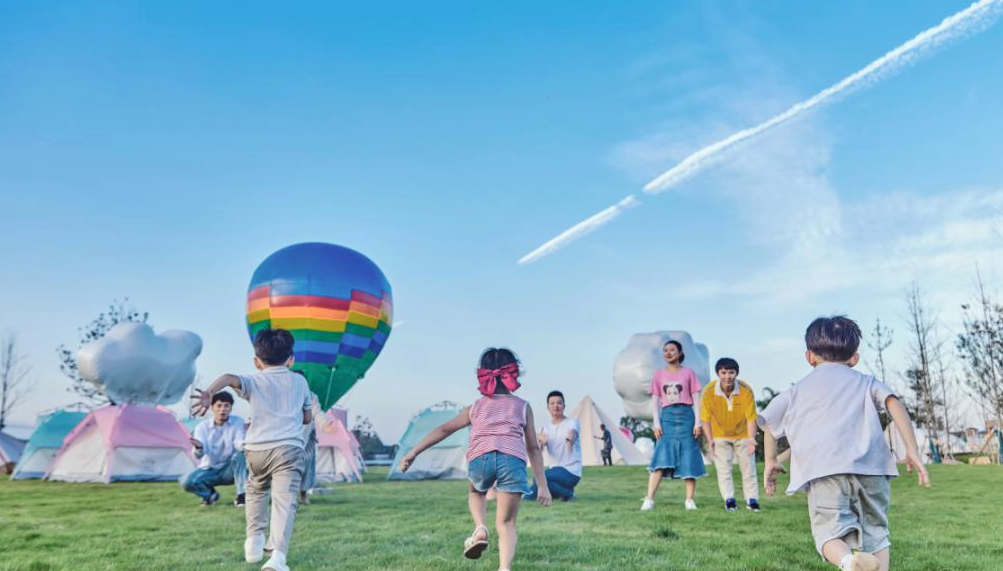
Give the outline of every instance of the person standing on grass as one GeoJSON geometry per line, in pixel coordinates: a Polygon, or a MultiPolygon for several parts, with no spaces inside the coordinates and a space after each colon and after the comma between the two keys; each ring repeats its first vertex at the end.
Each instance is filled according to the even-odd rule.
{"type": "Polygon", "coordinates": [[[697,478],[707,474],[698,440],[702,432],[702,427],[693,409],[699,410],[701,385],[693,370],[681,365],[685,358],[681,343],[672,339],[663,345],[663,358],[668,366],[655,372],[648,392],[652,395],[653,419],[653,428],[657,443],[649,465],[649,477],[646,497],[642,501],[641,512],[654,509],[654,499],[662,478],[684,479],[686,498],[684,504],[686,510],[697,510],[694,498],[697,478]]]}
{"type": "Polygon", "coordinates": [[[605,424],[600,424],[601,435],[594,437],[599,440],[602,440],[603,444],[601,451],[601,457],[604,466],[612,466],[612,460],[611,456],[612,450],[612,436],[605,424]]]}
{"type": "Polygon", "coordinates": [[[818,317],[808,326],[805,336],[807,361],[815,370],[773,399],[759,417],[765,436],[765,491],[768,496],[775,492],[778,475],[782,470],[776,458],[776,438],[787,437],[791,447],[790,484],[786,494],[791,495],[802,489],[807,490],[811,529],[817,551],[828,562],[845,571],[888,571],[890,562],[890,546],[887,514],[890,502],[890,478],[898,476],[895,461],[883,437],[879,413],[882,408],[887,410],[905,442],[907,465],[917,471],[920,486],[930,487],[929,476],[920,458],[912,425],[907,410],[892,390],[873,376],[860,373],[851,369],[858,363],[861,332],[857,324],[845,316],[818,317]]]}
{"type": "Polygon", "coordinates": [[[180,485],[185,491],[197,495],[201,500],[201,505],[206,506],[215,504],[221,497],[215,486],[228,485],[235,485],[234,506],[243,507],[245,503],[245,486],[247,479],[247,468],[242,447],[246,431],[245,423],[240,417],[230,414],[234,400],[230,392],[220,392],[212,395],[210,408],[212,416],[197,425],[190,441],[195,456],[199,463],[197,468],[180,478],[180,485]]]}
{"type": "Polygon", "coordinates": [[[741,471],[743,489],[747,509],[756,512],[760,510],[758,499],[758,485],[755,458],[757,423],[756,403],[751,387],[743,381],[737,379],[739,366],[736,360],[727,357],[719,359],[715,365],[718,379],[708,384],[702,392],[700,417],[711,455],[714,459],[720,492],[725,502],[725,511],[732,512],[738,509],[734,493],[733,474],[733,463],[736,457],[741,471]]]}
{"type": "MultiPolygon", "coordinates": [[[[316,485],[316,464],[317,434],[317,421],[322,415],[320,408],[319,399],[315,394],[311,392],[311,422],[303,426],[303,432],[305,444],[304,451],[304,471],[299,494],[299,505],[310,505],[308,494],[316,485]]],[[[294,371],[302,376],[302,372],[294,371]]]]}
{"type": "Polygon", "coordinates": [[[196,389],[193,406],[196,415],[202,415],[209,408],[212,395],[228,387],[250,402],[252,421],[246,435],[244,446],[248,469],[246,522],[245,561],[253,563],[263,560],[266,542],[265,533],[269,529],[268,496],[271,495],[271,513],[268,543],[273,549],[270,559],[262,566],[262,571],[289,571],[286,560],[297,507],[304,462],[304,442],[302,426],[311,423],[311,394],[304,378],[288,369],[294,364],[293,351],[294,339],[288,331],[280,329],[265,329],[258,332],[254,341],[255,354],[254,363],[259,372],[248,375],[223,374],[204,391],[196,389]]]}
{"type": "Polygon", "coordinates": [[[477,374],[480,394],[484,395],[452,419],[434,429],[402,458],[400,470],[406,472],[420,453],[443,440],[458,430],[470,426],[467,455],[469,487],[468,506],[475,525],[473,533],[464,542],[464,557],[477,560],[489,545],[489,532],[486,526],[487,493],[492,487],[496,487],[497,503],[496,528],[498,535],[499,571],[509,571],[517,548],[516,519],[521,500],[526,489],[526,462],[530,461],[535,478],[542,483],[536,499],[543,507],[551,504],[551,498],[542,469],[543,459],[537,440],[532,410],[529,404],[513,394],[521,385],[518,380],[520,372],[518,359],[511,350],[504,348],[489,348],[483,352],[477,374]]]}
{"type": "MultiPolygon", "coordinates": [[[[579,436],[580,426],[577,419],[565,417],[565,401],[562,391],[553,390],[548,394],[547,405],[551,420],[543,423],[537,437],[540,446],[545,451],[546,481],[553,498],[568,501],[574,499],[574,489],[580,481],[582,473],[582,456],[579,436]]],[[[525,497],[533,501],[537,496],[537,483],[535,479],[532,487],[525,497]]]]}

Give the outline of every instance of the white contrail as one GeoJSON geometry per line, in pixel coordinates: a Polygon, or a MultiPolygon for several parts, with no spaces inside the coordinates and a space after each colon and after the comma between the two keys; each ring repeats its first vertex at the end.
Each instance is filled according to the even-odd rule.
{"type": "MultiPolygon", "coordinates": [[[[664,192],[698,173],[711,164],[713,157],[745,140],[749,139],[851,91],[876,81],[950,40],[986,29],[1003,9],[1003,0],[980,0],[967,8],[945,19],[939,24],[922,32],[846,78],[779,114],[753,127],[743,130],[699,150],[688,156],[676,165],[644,186],[644,193],[653,194],[664,192]]],[[[564,247],[572,241],[592,231],[616,217],[620,211],[615,205],[570,228],[519,260],[520,264],[533,262],[564,247]]]]}
{"type": "Polygon", "coordinates": [[[640,201],[636,199],[634,195],[629,195],[614,205],[602,211],[579,223],[521,258],[517,263],[522,264],[531,263],[553,252],[574,240],[583,236],[618,217],[625,209],[639,205],[640,201]]]}

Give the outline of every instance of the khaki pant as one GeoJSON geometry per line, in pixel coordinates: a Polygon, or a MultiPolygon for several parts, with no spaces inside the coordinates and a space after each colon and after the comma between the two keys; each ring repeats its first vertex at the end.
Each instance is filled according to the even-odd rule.
{"type": "Polygon", "coordinates": [[[737,457],[742,477],[743,490],[746,501],[753,499],[758,500],[758,482],[754,458],[749,454],[748,439],[736,440],[730,440],[714,438],[715,450],[714,457],[720,493],[724,499],[734,498],[734,488],[732,475],[734,458],[737,457]]]}
{"type": "Polygon", "coordinates": [[[287,554],[297,508],[304,461],[304,450],[300,447],[287,445],[261,451],[245,451],[249,476],[246,486],[246,514],[247,536],[264,535],[269,529],[268,504],[268,496],[271,491],[271,510],[269,539],[274,550],[287,554]]]}

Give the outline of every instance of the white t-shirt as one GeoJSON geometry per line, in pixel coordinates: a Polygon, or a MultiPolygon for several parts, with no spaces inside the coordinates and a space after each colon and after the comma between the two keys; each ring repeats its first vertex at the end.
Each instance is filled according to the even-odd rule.
{"type": "Polygon", "coordinates": [[[885,407],[885,399],[896,394],[891,389],[871,375],[862,374],[844,364],[827,362],[819,365],[808,375],[787,390],[777,395],[759,416],[760,426],[767,426],[776,438],[787,437],[791,447],[791,476],[787,494],[792,494],[804,488],[811,480],[836,474],[899,476],[895,461],[884,439],[878,412],[885,407]]]}
{"type": "Polygon", "coordinates": [[[233,454],[240,450],[246,432],[244,420],[237,416],[231,414],[225,424],[215,425],[215,419],[210,417],[197,425],[194,431],[193,438],[197,440],[202,444],[202,448],[197,454],[199,461],[198,468],[205,469],[211,468],[216,469],[223,467],[230,461],[233,454]]]}
{"type": "Polygon", "coordinates": [[[244,441],[244,449],[251,451],[267,450],[285,445],[291,445],[303,448],[305,444],[303,428],[303,411],[311,409],[311,394],[305,379],[283,366],[272,366],[250,375],[239,375],[241,388],[238,394],[250,402],[251,408],[251,422],[244,441]]]}
{"type": "Polygon", "coordinates": [[[579,422],[575,419],[567,417],[558,424],[554,424],[548,419],[542,423],[541,430],[546,436],[547,440],[544,452],[544,459],[546,467],[561,467],[567,470],[575,476],[582,477],[582,457],[580,441],[580,429],[579,422]],[[567,441],[568,435],[571,431],[575,431],[576,437],[573,443],[570,447],[567,441]]]}

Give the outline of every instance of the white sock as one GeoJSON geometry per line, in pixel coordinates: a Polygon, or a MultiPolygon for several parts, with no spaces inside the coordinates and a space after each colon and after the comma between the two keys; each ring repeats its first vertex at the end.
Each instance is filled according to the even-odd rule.
{"type": "Polygon", "coordinates": [[[844,555],[840,563],[840,567],[841,571],[852,571],[852,567],[854,555],[851,553],[847,553],[849,554],[844,555]]]}

